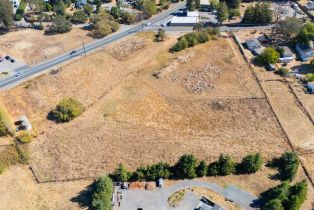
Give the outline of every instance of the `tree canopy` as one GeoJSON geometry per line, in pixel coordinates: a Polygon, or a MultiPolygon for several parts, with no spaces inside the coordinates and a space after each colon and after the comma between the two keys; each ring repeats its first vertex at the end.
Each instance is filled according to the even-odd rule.
{"type": "Polygon", "coordinates": [[[257,61],[263,64],[275,64],[278,60],[280,56],[279,52],[278,52],[272,47],[268,47],[258,56],[256,57],[257,61]]]}
{"type": "Polygon", "coordinates": [[[243,23],[250,24],[264,24],[271,23],[273,16],[272,10],[270,9],[270,5],[271,4],[263,2],[265,3],[256,3],[255,6],[251,5],[245,10],[243,19],[242,20],[243,23]]]}
{"type": "Polygon", "coordinates": [[[228,19],[229,15],[228,11],[228,7],[226,3],[225,2],[221,2],[218,7],[217,10],[217,18],[219,23],[223,23],[224,21],[228,19]]]}
{"type": "Polygon", "coordinates": [[[275,29],[276,33],[285,41],[288,41],[293,38],[297,36],[301,30],[303,25],[303,23],[300,19],[293,17],[286,17],[285,19],[278,22],[275,29]]]}
{"type": "Polygon", "coordinates": [[[73,98],[65,98],[60,101],[60,102],[56,107],[51,113],[52,116],[51,117],[58,122],[68,122],[78,116],[83,112],[83,108],[81,103],[77,100],[73,98]]]}
{"type": "Polygon", "coordinates": [[[13,16],[12,3],[8,0],[0,0],[0,24],[2,24],[8,29],[10,29],[13,24],[13,16]]]}

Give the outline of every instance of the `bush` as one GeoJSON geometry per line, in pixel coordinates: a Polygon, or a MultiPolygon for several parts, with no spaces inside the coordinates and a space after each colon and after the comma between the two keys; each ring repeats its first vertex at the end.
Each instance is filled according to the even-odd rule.
{"type": "Polygon", "coordinates": [[[289,70],[286,68],[281,67],[281,68],[278,69],[278,74],[281,76],[285,77],[289,74],[289,70]]]}
{"type": "Polygon", "coordinates": [[[197,158],[193,155],[184,155],[180,157],[174,168],[175,168],[176,176],[179,178],[193,178],[197,177],[196,172],[196,167],[198,166],[198,162],[197,158]]]}
{"type": "Polygon", "coordinates": [[[30,133],[26,131],[21,131],[17,137],[16,136],[16,140],[17,140],[22,143],[28,143],[32,141],[33,137],[34,136],[30,133]]]}
{"type": "Polygon", "coordinates": [[[158,29],[158,31],[156,35],[155,36],[155,41],[160,42],[165,40],[166,36],[165,30],[161,29],[158,29]]]}
{"type": "Polygon", "coordinates": [[[282,201],[278,199],[275,199],[268,201],[265,205],[263,209],[264,210],[284,210],[284,208],[281,202],[282,201]]]}
{"type": "Polygon", "coordinates": [[[278,60],[280,56],[280,54],[272,47],[268,47],[258,56],[257,57],[257,61],[263,64],[275,64],[278,60]]]}
{"type": "Polygon", "coordinates": [[[5,107],[0,106],[0,136],[4,136],[9,134],[13,134],[14,132],[13,128],[13,124],[11,118],[8,113],[5,107]]]}
{"type": "Polygon", "coordinates": [[[197,39],[198,43],[204,43],[208,41],[209,41],[209,39],[207,33],[203,32],[199,32],[198,34],[197,32],[197,39]]]}
{"type": "Polygon", "coordinates": [[[217,162],[212,162],[214,163],[209,164],[207,172],[208,177],[209,176],[215,176],[219,175],[219,171],[218,169],[217,162]]]}
{"type": "Polygon", "coordinates": [[[93,6],[89,4],[85,4],[83,7],[85,13],[89,16],[93,13],[93,6]]]}
{"type": "Polygon", "coordinates": [[[182,50],[183,50],[188,47],[188,42],[185,36],[181,36],[183,37],[180,37],[177,43],[172,47],[170,51],[174,52],[178,52],[182,50]]]}
{"type": "Polygon", "coordinates": [[[288,180],[292,181],[296,175],[299,165],[299,159],[296,153],[292,152],[285,152],[281,157],[279,161],[279,172],[281,176],[284,180],[288,180]]]}
{"type": "Polygon", "coordinates": [[[65,98],[60,101],[60,102],[52,112],[51,111],[52,118],[58,122],[68,122],[78,116],[83,112],[83,108],[81,103],[75,99],[73,98],[65,98]]]}
{"type": "Polygon", "coordinates": [[[198,44],[198,38],[196,34],[197,33],[189,33],[185,35],[184,35],[188,43],[188,47],[192,47],[198,44]]]}
{"type": "Polygon", "coordinates": [[[99,177],[95,182],[94,185],[95,185],[92,196],[92,205],[93,209],[98,210],[111,210],[112,208],[112,204],[111,200],[113,191],[113,184],[110,178],[109,177],[104,175],[104,176],[99,177]]]}
{"type": "Polygon", "coordinates": [[[50,34],[59,33],[65,33],[71,31],[72,27],[72,23],[63,16],[59,15],[55,17],[55,18],[52,22],[52,24],[48,30],[46,30],[46,33],[50,34]]]}
{"type": "Polygon", "coordinates": [[[207,175],[207,166],[205,161],[200,161],[199,165],[197,166],[196,173],[198,177],[203,177],[207,175]]]}
{"type": "Polygon", "coordinates": [[[74,23],[84,23],[86,22],[88,18],[86,14],[82,11],[76,11],[75,13],[74,11],[72,18],[71,16],[71,21],[74,23]]]}
{"type": "Polygon", "coordinates": [[[133,24],[136,20],[136,19],[135,15],[127,11],[123,11],[121,15],[122,23],[127,24],[133,24]]]}
{"type": "Polygon", "coordinates": [[[146,167],[146,179],[148,180],[155,181],[159,178],[168,178],[172,175],[171,172],[170,166],[169,164],[160,162],[161,163],[151,165],[146,167]]]}
{"type": "Polygon", "coordinates": [[[263,193],[262,192],[262,196],[263,200],[267,201],[277,199],[281,201],[283,201],[287,199],[289,194],[289,182],[286,181],[274,187],[263,193]]]}
{"type": "Polygon", "coordinates": [[[290,197],[288,200],[285,205],[289,210],[298,210],[306,199],[307,195],[308,187],[307,182],[304,180],[300,182],[291,187],[290,190],[289,195],[290,193],[290,197]]]}
{"type": "Polygon", "coordinates": [[[306,74],[306,77],[305,78],[307,82],[314,82],[314,74],[310,73],[306,74]]]}
{"type": "Polygon", "coordinates": [[[217,165],[218,175],[223,175],[221,176],[229,175],[235,172],[235,164],[230,156],[226,155],[220,155],[219,160],[218,158],[217,165]]]}
{"type": "Polygon", "coordinates": [[[43,24],[39,24],[38,26],[38,30],[43,30],[44,28],[43,24]]]}
{"type": "Polygon", "coordinates": [[[145,15],[150,18],[151,17],[157,13],[157,9],[154,1],[150,0],[144,0],[142,4],[142,9],[145,15]]]}
{"type": "Polygon", "coordinates": [[[261,168],[263,164],[263,159],[261,154],[259,153],[255,153],[257,154],[251,154],[244,157],[241,162],[239,166],[241,174],[242,173],[248,173],[246,174],[254,173],[261,169],[261,168]]]}
{"type": "Polygon", "coordinates": [[[128,181],[129,177],[129,176],[128,172],[126,168],[123,164],[119,164],[118,168],[115,171],[113,175],[114,179],[114,181],[117,181],[124,182],[128,181]]]}

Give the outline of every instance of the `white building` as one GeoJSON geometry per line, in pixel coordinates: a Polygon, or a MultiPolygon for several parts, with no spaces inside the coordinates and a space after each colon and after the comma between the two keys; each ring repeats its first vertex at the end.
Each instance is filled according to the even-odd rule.
{"type": "Polygon", "coordinates": [[[20,0],[10,0],[14,8],[18,8],[20,4],[20,0]]]}
{"type": "Polygon", "coordinates": [[[170,26],[180,26],[187,27],[191,26],[192,28],[195,24],[199,23],[199,17],[179,17],[175,16],[171,19],[170,26]]]}

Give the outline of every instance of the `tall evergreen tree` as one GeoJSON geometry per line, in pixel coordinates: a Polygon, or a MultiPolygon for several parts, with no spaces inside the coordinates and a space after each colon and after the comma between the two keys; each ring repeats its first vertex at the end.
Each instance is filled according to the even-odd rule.
{"type": "Polygon", "coordinates": [[[3,24],[8,30],[13,24],[13,16],[12,5],[10,1],[8,0],[0,0],[0,24],[3,24]]]}

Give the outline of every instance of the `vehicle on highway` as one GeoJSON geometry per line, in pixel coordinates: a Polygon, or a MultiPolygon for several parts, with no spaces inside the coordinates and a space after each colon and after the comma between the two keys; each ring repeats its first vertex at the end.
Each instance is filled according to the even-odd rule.
{"type": "Polygon", "coordinates": [[[15,77],[18,77],[22,75],[21,71],[20,73],[19,71],[16,75],[15,73],[15,77]]]}
{"type": "Polygon", "coordinates": [[[16,61],[12,58],[11,60],[10,58],[10,62],[13,63],[16,61]]]}
{"type": "Polygon", "coordinates": [[[10,60],[11,59],[10,56],[6,55],[8,56],[5,56],[6,61],[7,60],[10,60]]]}
{"type": "Polygon", "coordinates": [[[145,24],[147,25],[145,26],[148,26],[152,24],[149,22],[145,24]]]}
{"type": "Polygon", "coordinates": [[[3,60],[2,56],[1,58],[0,56],[0,62],[4,61],[3,60]]]}
{"type": "Polygon", "coordinates": [[[73,55],[78,52],[75,50],[74,50],[70,52],[70,55],[73,55]]]}

